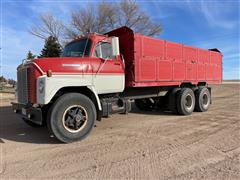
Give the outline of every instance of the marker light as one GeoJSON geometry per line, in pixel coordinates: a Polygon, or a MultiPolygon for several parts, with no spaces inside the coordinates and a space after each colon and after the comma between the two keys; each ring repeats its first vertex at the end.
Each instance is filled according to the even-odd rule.
{"type": "Polygon", "coordinates": [[[52,70],[47,70],[47,77],[51,77],[52,75],[52,70]]]}

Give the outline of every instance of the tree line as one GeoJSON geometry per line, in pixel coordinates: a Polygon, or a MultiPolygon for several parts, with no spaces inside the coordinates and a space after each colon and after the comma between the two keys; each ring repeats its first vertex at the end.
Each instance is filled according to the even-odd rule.
{"type": "Polygon", "coordinates": [[[7,83],[13,86],[17,85],[16,84],[16,81],[15,80],[10,78],[10,79],[5,78],[4,76],[0,76],[0,83],[7,83]]]}

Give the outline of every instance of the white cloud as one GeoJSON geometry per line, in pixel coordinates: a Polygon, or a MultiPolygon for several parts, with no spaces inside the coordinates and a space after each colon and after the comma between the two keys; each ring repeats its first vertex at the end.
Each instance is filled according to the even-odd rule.
{"type": "Polygon", "coordinates": [[[39,16],[41,14],[47,13],[51,12],[53,14],[58,18],[59,18],[63,21],[68,21],[71,15],[72,10],[78,8],[83,7],[86,3],[87,2],[83,3],[83,1],[39,1],[35,2],[30,4],[31,5],[26,6],[29,10],[33,12],[35,16],[39,16]]]}
{"type": "MultiPolygon", "coordinates": [[[[160,19],[165,19],[170,17],[174,15],[174,11],[169,11],[169,9],[171,6],[167,2],[155,1],[142,1],[141,3],[140,1],[141,8],[146,12],[150,14],[153,20],[160,19]],[[149,11],[150,10],[152,11],[149,11]]],[[[176,8],[176,3],[175,6],[176,8]]]]}
{"type": "Polygon", "coordinates": [[[200,10],[210,26],[214,27],[218,27],[222,28],[231,29],[237,26],[238,25],[238,21],[234,20],[233,18],[228,16],[230,13],[234,13],[232,11],[234,7],[231,3],[231,5],[226,2],[208,1],[203,1],[203,0],[200,2],[200,6],[199,10],[200,10]]]}
{"type": "MultiPolygon", "coordinates": [[[[199,1],[192,1],[188,0],[181,4],[187,3],[186,4],[186,5],[190,11],[194,14],[198,13],[202,14],[202,15],[210,27],[217,27],[227,29],[232,29],[239,25],[239,23],[237,19],[235,17],[235,20],[232,14],[237,13],[238,15],[237,8],[235,7],[239,6],[238,2],[232,1],[207,1],[203,0],[199,1]]],[[[181,6],[184,7],[186,6],[181,6]]]]}
{"type": "Polygon", "coordinates": [[[215,2],[211,2],[209,3],[201,1],[201,10],[203,14],[208,22],[210,26],[217,26],[225,28],[233,28],[235,26],[235,22],[230,20],[227,20],[224,15],[226,13],[225,8],[221,7],[222,6],[215,2]]]}

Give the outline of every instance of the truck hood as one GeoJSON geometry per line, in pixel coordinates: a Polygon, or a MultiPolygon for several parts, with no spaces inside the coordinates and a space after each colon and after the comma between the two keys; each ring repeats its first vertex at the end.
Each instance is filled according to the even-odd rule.
{"type": "Polygon", "coordinates": [[[41,58],[33,60],[32,62],[39,70],[42,74],[44,74],[49,70],[51,70],[53,74],[62,74],[77,73],[82,74],[80,73],[91,71],[91,63],[93,58],[85,57],[58,57],[54,58],[41,58]]]}

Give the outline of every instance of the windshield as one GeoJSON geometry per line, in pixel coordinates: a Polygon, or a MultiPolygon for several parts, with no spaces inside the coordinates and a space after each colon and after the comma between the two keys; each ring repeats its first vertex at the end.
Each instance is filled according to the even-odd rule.
{"type": "Polygon", "coordinates": [[[91,39],[81,39],[83,40],[75,41],[74,41],[66,45],[63,52],[62,57],[78,57],[89,56],[90,51],[92,42],[91,39]]]}

